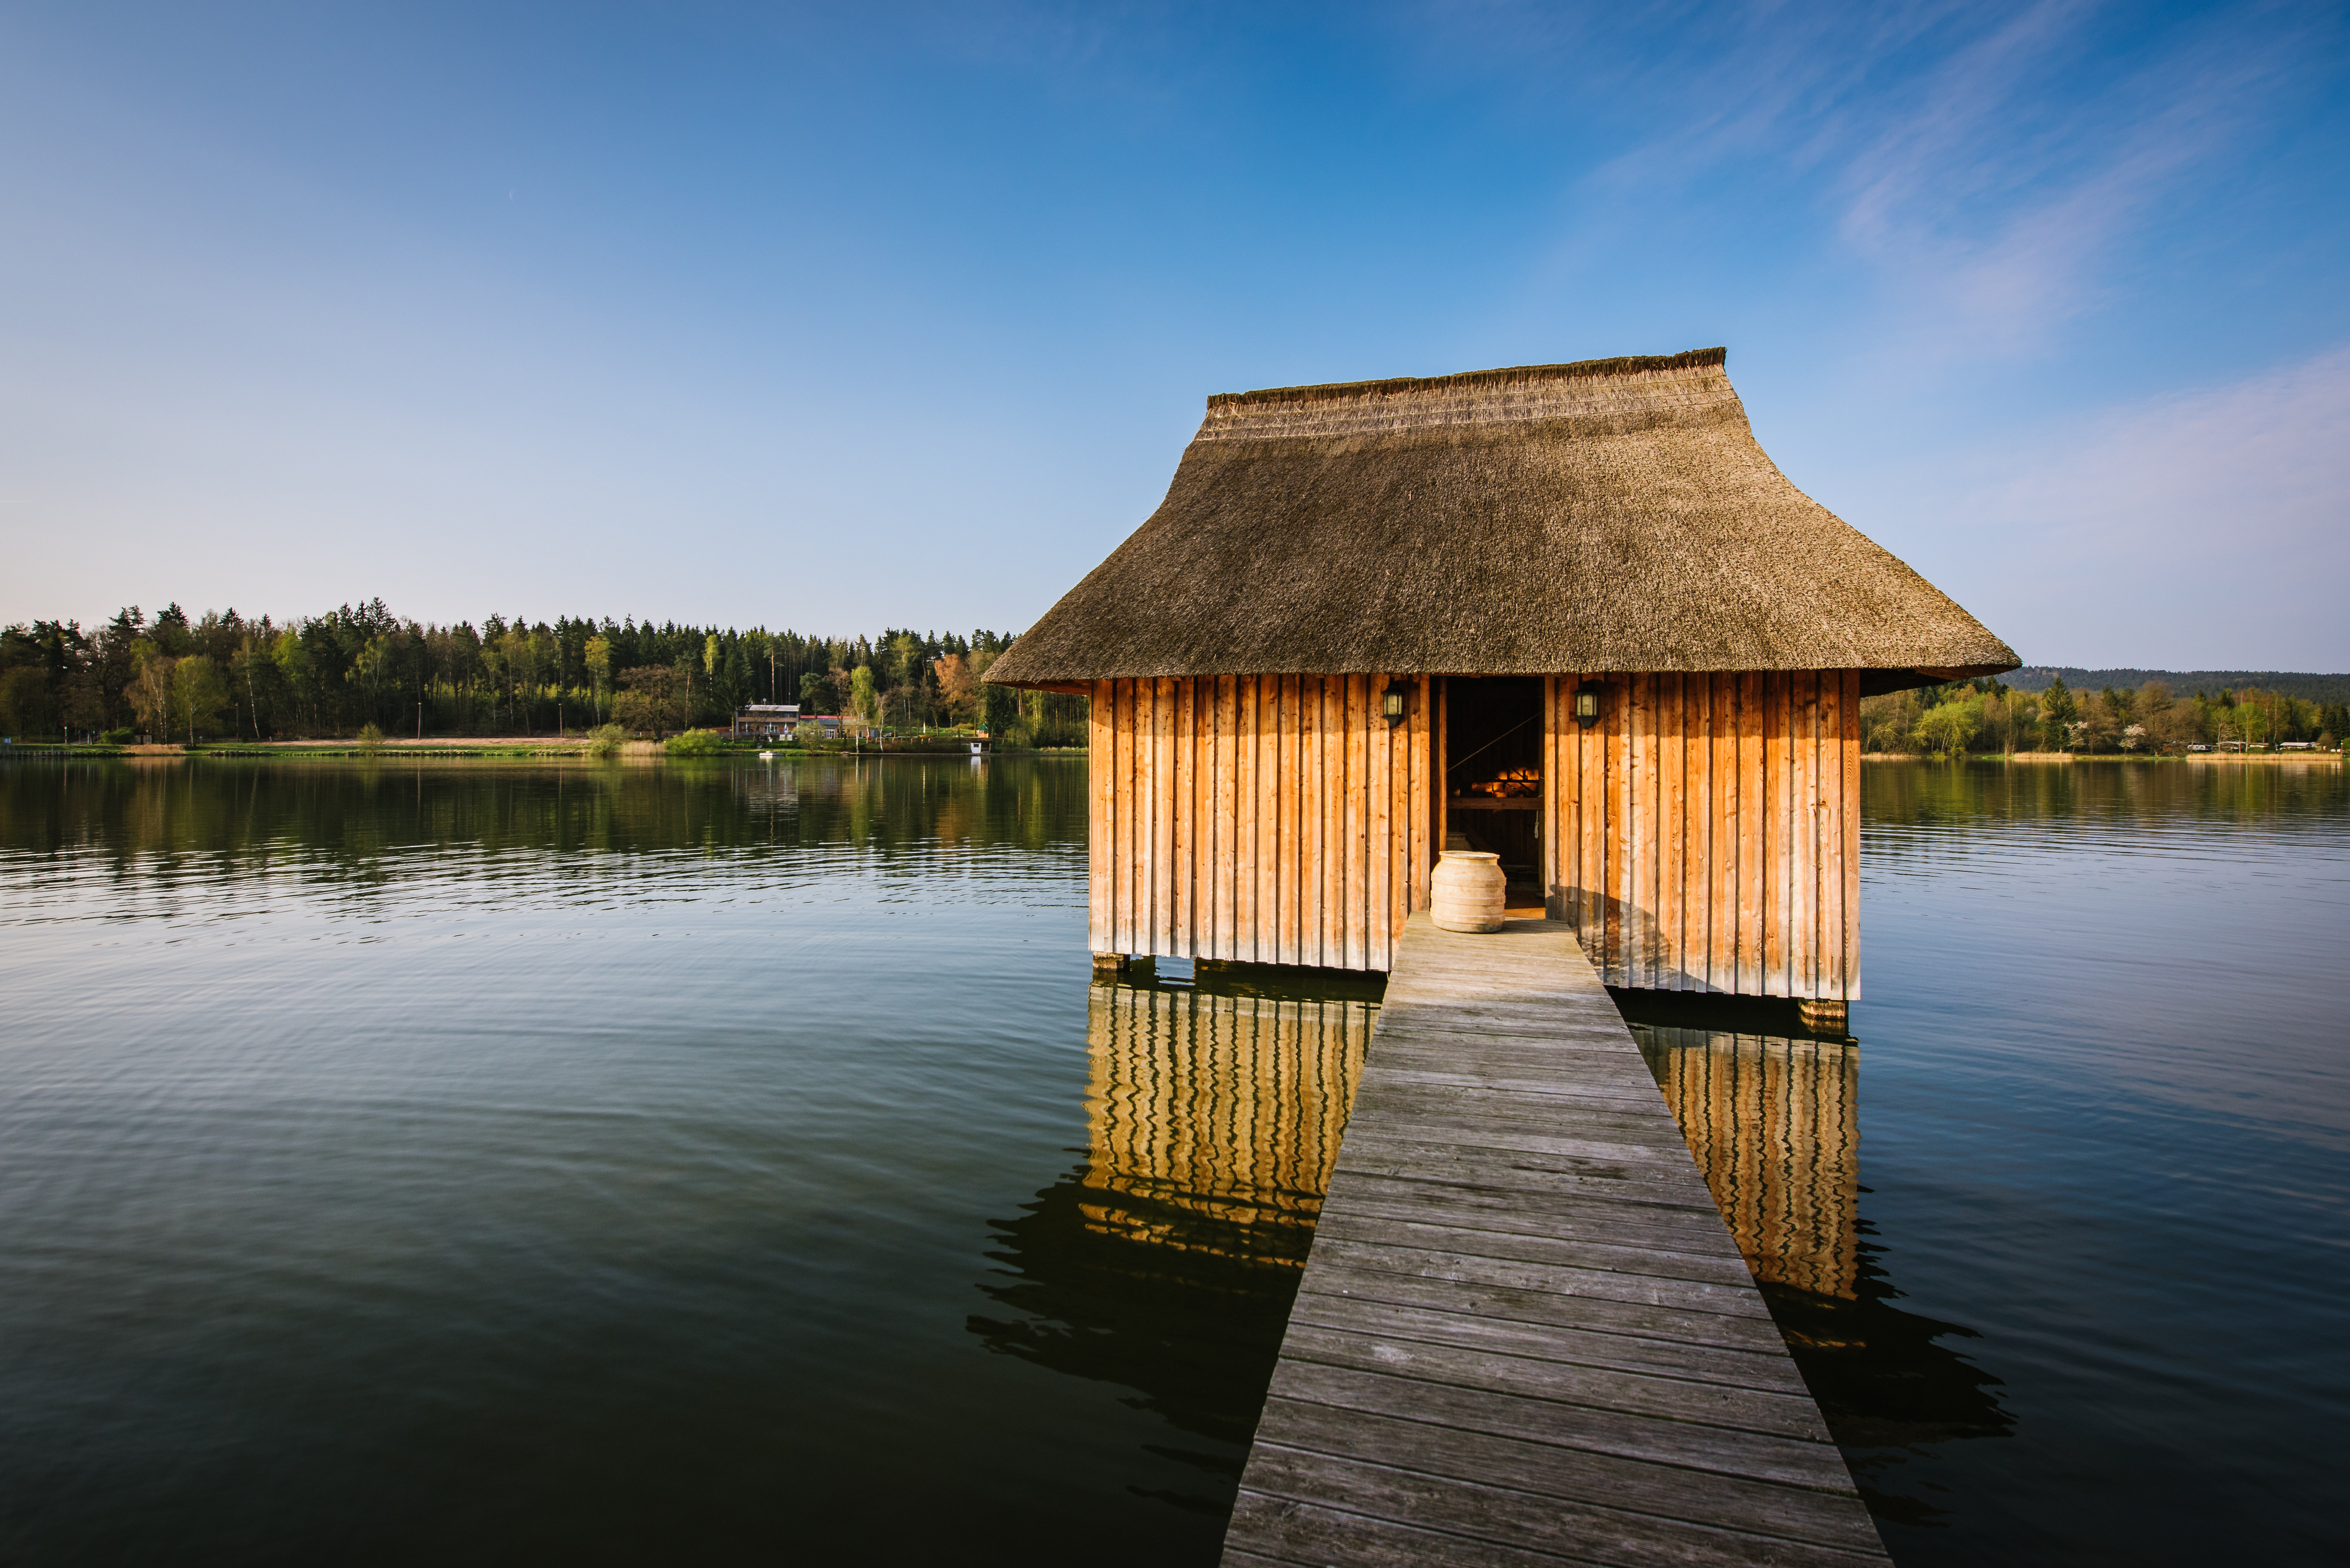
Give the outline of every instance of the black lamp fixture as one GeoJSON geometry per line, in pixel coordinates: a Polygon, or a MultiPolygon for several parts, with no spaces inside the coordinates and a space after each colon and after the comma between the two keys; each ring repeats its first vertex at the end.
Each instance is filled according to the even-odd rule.
{"type": "Polygon", "coordinates": [[[1598,681],[1586,680],[1577,687],[1574,694],[1573,714],[1577,723],[1586,730],[1596,724],[1600,715],[1600,699],[1604,688],[1598,681]]]}
{"type": "Polygon", "coordinates": [[[1398,679],[1390,681],[1384,690],[1382,700],[1382,715],[1391,727],[1401,722],[1406,715],[1410,687],[1407,681],[1398,679]]]}

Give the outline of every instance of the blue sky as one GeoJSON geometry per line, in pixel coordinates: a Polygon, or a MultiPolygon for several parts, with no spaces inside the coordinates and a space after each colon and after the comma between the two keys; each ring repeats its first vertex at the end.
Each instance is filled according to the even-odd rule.
{"type": "Polygon", "coordinates": [[[364,596],[426,618],[608,614],[827,630],[1025,626],[1150,512],[1211,392],[1722,345],[1760,437],[1794,482],[1921,570],[2035,662],[2350,670],[2350,15],[2337,5],[16,5],[0,10],[0,618],[104,616],[123,601],[298,614],[364,596]]]}

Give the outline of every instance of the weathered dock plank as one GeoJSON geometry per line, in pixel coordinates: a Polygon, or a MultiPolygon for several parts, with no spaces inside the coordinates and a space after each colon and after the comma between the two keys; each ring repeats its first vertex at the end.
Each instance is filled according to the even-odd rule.
{"type": "Polygon", "coordinates": [[[1488,936],[1440,932],[1421,914],[1406,928],[1224,1547],[1230,1568],[1271,1564],[1885,1563],[1877,1532],[1670,1115],[1596,975],[1565,922],[1518,920],[1488,936]]]}

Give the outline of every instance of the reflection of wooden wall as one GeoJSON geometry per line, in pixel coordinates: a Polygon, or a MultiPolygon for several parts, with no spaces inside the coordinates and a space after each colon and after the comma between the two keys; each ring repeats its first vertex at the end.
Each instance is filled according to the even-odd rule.
{"type": "Polygon", "coordinates": [[[1356,675],[1116,680],[1095,683],[1090,711],[1090,944],[1092,951],[1387,971],[1408,913],[1427,904],[1427,879],[1432,865],[1428,681],[1417,679],[1407,721],[1391,728],[1378,711],[1386,676],[1356,675]]]}
{"type": "Polygon", "coordinates": [[[1857,1053],[1847,1044],[1647,1026],[1642,1032],[1652,1067],[1726,1220],[1757,1279],[1834,1296],[1853,1297],[1857,1280],[1857,1053]]]}
{"type": "Polygon", "coordinates": [[[1087,1039],[1092,1072],[1087,1106],[1092,1168],[1085,1182],[1101,1196],[1084,1206],[1089,1228],[1176,1247],[1202,1247],[1298,1266],[1325,1195],[1377,1011],[1374,1003],[1345,1001],[1305,1002],[1101,985],[1091,992],[1087,1039]],[[1177,1221],[1188,1215],[1221,1223],[1189,1229],[1177,1221]],[[1262,1227],[1285,1235],[1250,1236],[1262,1227]]]}
{"type": "Polygon", "coordinates": [[[1544,794],[1549,914],[1575,924],[1586,951],[1610,986],[1852,1000],[1860,996],[1857,936],[1859,816],[1858,671],[1832,670],[1704,674],[1590,673],[1604,688],[1600,722],[1585,731],[1570,716],[1578,674],[1552,679],[1544,794]]]}

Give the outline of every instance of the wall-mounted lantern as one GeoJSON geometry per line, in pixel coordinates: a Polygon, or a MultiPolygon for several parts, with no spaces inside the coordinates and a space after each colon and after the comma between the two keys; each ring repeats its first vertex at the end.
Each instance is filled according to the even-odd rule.
{"type": "Polygon", "coordinates": [[[1600,701],[1603,687],[1598,681],[1586,680],[1577,687],[1574,694],[1573,715],[1578,724],[1587,730],[1596,722],[1600,715],[1600,701]]]}
{"type": "Polygon", "coordinates": [[[1400,723],[1406,715],[1410,687],[1407,681],[1399,679],[1390,681],[1384,691],[1382,700],[1382,715],[1391,727],[1400,723]]]}

